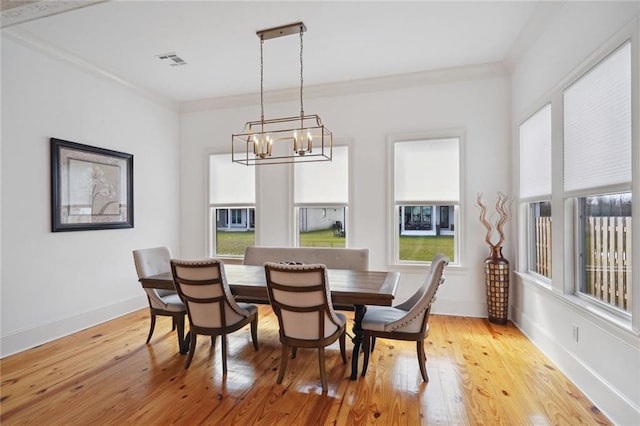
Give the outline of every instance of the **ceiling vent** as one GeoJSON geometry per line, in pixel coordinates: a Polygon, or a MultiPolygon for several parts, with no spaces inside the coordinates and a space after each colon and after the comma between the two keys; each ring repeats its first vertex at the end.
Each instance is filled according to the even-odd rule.
{"type": "Polygon", "coordinates": [[[165,53],[167,54],[162,54],[156,55],[160,60],[167,61],[170,66],[180,66],[185,65],[188,63],[174,53],[165,53]]]}

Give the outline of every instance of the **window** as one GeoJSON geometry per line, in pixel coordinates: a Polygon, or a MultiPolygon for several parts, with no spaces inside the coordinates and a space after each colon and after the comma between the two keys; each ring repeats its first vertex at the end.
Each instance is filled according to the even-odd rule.
{"type": "Polygon", "coordinates": [[[296,211],[297,241],[297,247],[346,247],[347,229],[347,210],[349,198],[349,152],[347,146],[333,146],[332,162],[309,162],[294,165],[295,186],[294,193],[294,206],[296,211]]]}
{"type": "Polygon", "coordinates": [[[230,154],[209,155],[209,243],[209,256],[243,256],[246,246],[255,245],[255,168],[245,166],[232,162],[230,154]]]}
{"type": "Polygon", "coordinates": [[[564,184],[565,198],[572,201],[575,208],[575,230],[578,242],[577,283],[575,291],[580,296],[621,312],[631,312],[631,251],[633,235],[631,227],[632,200],[631,191],[632,176],[631,101],[631,43],[627,41],[607,57],[574,82],[563,94],[564,122],[564,184]]]}
{"type": "Polygon", "coordinates": [[[579,292],[598,301],[608,304],[627,312],[631,313],[631,249],[632,245],[631,222],[631,192],[620,194],[579,198],[579,212],[581,232],[581,241],[580,248],[582,264],[580,270],[584,272],[580,278],[579,292]]]}
{"type": "Polygon", "coordinates": [[[552,191],[551,170],[551,105],[547,104],[524,122],[519,129],[519,193],[521,206],[525,213],[527,233],[526,242],[526,250],[527,256],[526,270],[531,273],[535,273],[547,278],[551,278],[551,245],[552,241],[551,228],[551,204],[550,200],[552,191]]]}
{"type": "Polygon", "coordinates": [[[393,228],[394,248],[394,262],[429,262],[436,253],[445,253],[452,261],[457,262],[456,226],[460,187],[459,150],[460,139],[457,137],[400,141],[393,143],[393,203],[394,215],[397,220],[393,228]]]}

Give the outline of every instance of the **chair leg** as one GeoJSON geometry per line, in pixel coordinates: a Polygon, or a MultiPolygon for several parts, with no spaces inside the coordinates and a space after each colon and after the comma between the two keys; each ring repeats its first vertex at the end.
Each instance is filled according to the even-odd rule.
{"type": "Polygon", "coordinates": [[[343,332],[340,336],[339,340],[341,356],[343,361],[343,365],[347,363],[346,352],[346,334],[343,330],[343,332]]]}
{"type": "Polygon", "coordinates": [[[292,351],[292,359],[295,359],[297,355],[297,350],[298,348],[294,346],[294,347],[290,348],[292,349],[291,353],[292,351]]]}
{"type": "Polygon", "coordinates": [[[217,336],[216,335],[212,335],[211,338],[211,345],[214,349],[215,348],[215,344],[217,336]]]}
{"type": "Polygon", "coordinates": [[[185,369],[188,369],[192,361],[194,354],[196,346],[197,337],[197,333],[191,332],[190,343],[190,347],[186,362],[185,363],[185,369]]]}
{"type": "Polygon", "coordinates": [[[327,392],[327,384],[326,373],[325,364],[324,351],[324,347],[320,347],[319,349],[318,347],[318,357],[320,373],[320,376],[322,388],[322,392],[325,393],[327,392]]]}
{"type": "Polygon", "coordinates": [[[227,375],[227,338],[226,334],[222,334],[221,341],[222,339],[222,357],[223,371],[223,375],[227,375]]]}
{"type": "Polygon", "coordinates": [[[251,335],[253,344],[255,351],[259,351],[259,346],[257,333],[258,327],[258,316],[257,313],[255,318],[251,323],[251,335]]]}
{"type": "Polygon", "coordinates": [[[181,314],[174,315],[173,318],[173,322],[177,329],[179,348],[180,351],[182,351],[182,347],[184,343],[184,313],[179,313],[181,314]]]}
{"type": "Polygon", "coordinates": [[[428,382],[429,380],[426,369],[426,355],[424,349],[424,341],[418,341],[417,344],[417,350],[418,362],[419,364],[422,377],[425,382],[428,382]]]}
{"type": "Polygon", "coordinates": [[[361,376],[364,377],[366,374],[368,368],[369,358],[371,350],[371,341],[376,338],[374,338],[365,333],[363,336],[363,350],[364,354],[363,365],[361,376]]]}
{"type": "Polygon", "coordinates": [[[375,347],[376,339],[375,335],[374,337],[371,337],[371,351],[373,351],[375,347]]]}
{"type": "Polygon", "coordinates": [[[173,317],[172,320],[172,331],[176,330],[176,317],[173,317]]]}
{"type": "Polygon", "coordinates": [[[281,384],[283,380],[287,366],[288,359],[289,353],[289,346],[282,342],[281,361],[277,381],[278,384],[281,384]]]}
{"type": "Polygon", "coordinates": [[[155,327],[156,319],[156,315],[153,313],[151,313],[150,328],[147,340],[146,341],[147,345],[149,343],[153,333],[155,327]]]}

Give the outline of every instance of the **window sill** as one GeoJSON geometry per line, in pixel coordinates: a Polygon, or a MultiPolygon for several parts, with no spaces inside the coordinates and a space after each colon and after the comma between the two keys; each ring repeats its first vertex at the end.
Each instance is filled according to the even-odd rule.
{"type": "Polygon", "coordinates": [[[514,271],[515,274],[519,276],[522,280],[535,285],[549,291],[550,292],[554,292],[551,284],[551,280],[542,278],[541,276],[536,275],[526,272],[514,271]]]}
{"type": "Polygon", "coordinates": [[[633,345],[635,343],[631,339],[636,339],[640,336],[640,332],[633,330],[632,321],[628,319],[600,307],[582,298],[572,294],[562,294],[554,290],[550,282],[548,283],[528,273],[514,272],[520,278],[523,284],[533,286],[539,289],[552,297],[565,304],[568,308],[592,321],[604,329],[616,335],[633,345]]]}
{"type": "MultiPolygon", "coordinates": [[[[387,265],[387,270],[392,272],[409,273],[424,273],[430,268],[430,263],[425,262],[423,263],[401,264],[391,264],[387,265]]],[[[460,265],[459,264],[449,263],[447,267],[447,274],[452,273],[453,275],[465,273],[465,275],[468,271],[468,268],[460,265]]]]}

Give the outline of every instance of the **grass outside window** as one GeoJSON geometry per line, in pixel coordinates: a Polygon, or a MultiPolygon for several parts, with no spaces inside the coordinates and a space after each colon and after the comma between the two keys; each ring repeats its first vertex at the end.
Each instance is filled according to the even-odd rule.
{"type": "Polygon", "coordinates": [[[437,253],[442,253],[451,259],[454,259],[454,236],[405,236],[401,235],[399,238],[399,261],[422,261],[429,262],[437,253]]]}
{"type": "MultiPolygon", "coordinates": [[[[454,236],[400,236],[400,261],[429,261],[438,253],[443,253],[451,259],[454,259],[454,236]]],[[[230,232],[217,230],[217,255],[224,255],[243,256],[246,247],[255,244],[255,231],[235,232],[230,232]]],[[[332,229],[300,233],[300,247],[332,247],[336,248],[345,247],[345,238],[334,235],[332,229]]]]}

